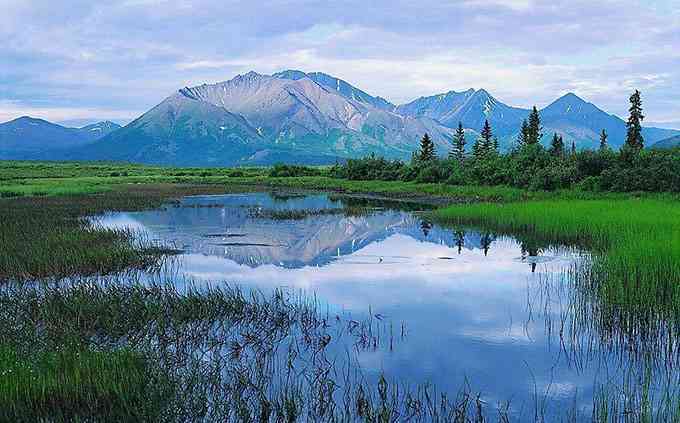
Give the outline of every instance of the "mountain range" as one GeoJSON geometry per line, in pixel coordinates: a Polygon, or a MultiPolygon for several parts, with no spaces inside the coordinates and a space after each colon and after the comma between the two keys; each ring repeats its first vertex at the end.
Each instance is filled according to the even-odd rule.
{"type": "Polygon", "coordinates": [[[48,159],[51,153],[60,154],[86,146],[100,139],[121,128],[121,126],[113,122],[105,121],[79,128],[66,127],[40,119],[25,116],[0,125],[0,159],[28,159],[35,158],[48,159]]]}
{"type": "MultiPolygon", "coordinates": [[[[523,119],[528,116],[530,110],[506,105],[483,89],[458,92],[454,91],[417,99],[404,105],[395,105],[380,97],[372,95],[338,78],[323,73],[289,70],[270,75],[249,72],[224,82],[183,88],[121,129],[110,121],[81,128],[67,128],[44,121],[25,117],[0,125],[0,158],[13,158],[93,160],[111,160],[183,166],[212,166],[268,164],[286,162],[326,164],[352,157],[358,157],[373,153],[392,158],[408,159],[424,133],[430,134],[440,155],[449,151],[453,130],[461,121],[471,146],[485,120],[489,120],[503,149],[511,149],[523,119]]],[[[622,145],[626,131],[625,121],[570,93],[561,97],[541,110],[544,138],[547,144],[554,131],[564,136],[567,143],[573,141],[578,148],[597,148],[601,129],[607,130],[611,147],[617,148],[622,145]]],[[[644,128],[643,133],[648,146],[680,134],[676,129],[644,128]]]]}

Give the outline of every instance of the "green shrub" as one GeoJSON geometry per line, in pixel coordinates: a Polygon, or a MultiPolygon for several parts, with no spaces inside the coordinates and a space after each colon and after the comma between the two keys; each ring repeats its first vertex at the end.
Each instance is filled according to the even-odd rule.
{"type": "Polygon", "coordinates": [[[269,173],[269,177],[291,177],[314,176],[319,176],[321,173],[319,169],[311,167],[305,166],[295,165],[277,164],[272,167],[269,173]]]}

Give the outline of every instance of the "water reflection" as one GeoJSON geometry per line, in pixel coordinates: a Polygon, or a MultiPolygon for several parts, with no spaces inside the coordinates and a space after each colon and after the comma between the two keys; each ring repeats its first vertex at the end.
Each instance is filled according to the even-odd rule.
{"type": "MultiPolygon", "coordinates": [[[[207,284],[223,281],[269,290],[280,287],[313,293],[331,313],[349,313],[377,315],[399,328],[403,338],[396,346],[354,351],[364,371],[375,377],[382,372],[409,383],[432,382],[443,390],[455,391],[465,379],[484,394],[484,400],[493,405],[512,398],[517,408],[536,403],[536,396],[547,395],[554,411],[572,407],[587,410],[595,394],[594,379],[618,376],[620,371],[606,351],[584,360],[574,352],[586,345],[590,352],[599,349],[589,332],[564,337],[564,327],[574,320],[573,291],[558,287],[562,276],[577,262],[579,254],[571,249],[557,248],[528,239],[518,240],[484,231],[444,228],[416,213],[375,202],[322,195],[255,194],[191,197],[160,210],[106,215],[100,223],[114,227],[128,226],[159,242],[184,251],[176,260],[182,274],[207,284]],[[295,219],[275,219],[249,213],[253,208],[282,211],[348,209],[351,213],[323,213],[295,219]],[[558,281],[549,287],[543,282],[548,278],[558,281]],[[360,205],[366,212],[355,212],[360,205]]],[[[347,353],[346,349],[334,345],[336,357],[340,361],[347,353]]]]}

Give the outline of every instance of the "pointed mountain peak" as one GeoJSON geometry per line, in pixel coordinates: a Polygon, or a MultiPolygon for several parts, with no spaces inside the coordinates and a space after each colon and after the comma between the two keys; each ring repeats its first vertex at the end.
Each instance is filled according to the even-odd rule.
{"type": "Polygon", "coordinates": [[[553,104],[558,103],[569,103],[573,104],[580,103],[589,103],[579,97],[575,94],[571,92],[568,93],[563,95],[553,102],[553,104]]]}
{"type": "Polygon", "coordinates": [[[573,93],[569,92],[556,100],[543,109],[546,113],[558,113],[562,114],[567,113],[597,113],[608,114],[593,104],[579,97],[573,93]]]}
{"type": "Polygon", "coordinates": [[[474,92],[474,96],[480,98],[489,99],[489,98],[493,99],[493,98],[489,93],[489,92],[482,88],[474,92]]]}

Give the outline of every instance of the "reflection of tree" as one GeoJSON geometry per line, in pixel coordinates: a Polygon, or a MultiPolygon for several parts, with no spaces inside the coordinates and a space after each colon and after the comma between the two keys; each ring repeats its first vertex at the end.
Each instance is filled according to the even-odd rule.
{"type": "Polygon", "coordinates": [[[432,223],[427,221],[428,220],[422,220],[420,225],[424,236],[427,237],[430,231],[433,227],[433,225],[432,223]]]}
{"type": "Polygon", "coordinates": [[[460,255],[464,246],[465,236],[465,232],[461,230],[462,231],[455,231],[454,234],[456,242],[456,245],[458,249],[458,254],[460,255]]]}
{"type": "MultiPolygon", "coordinates": [[[[522,261],[526,261],[527,257],[537,257],[544,251],[539,246],[537,242],[533,242],[530,240],[521,240],[521,253],[522,261]]],[[[530,264],[531,269],[532,273],[536,273],[535,272],[537,265],[536,261],[532,260],[530,264]]]]}
{"type": "Polygon", "coordinates": [[[496,239],[495,235],[492,234],[488,232],[486,232],[481,234],[480,241],[481,246],[484,252],[484,255],[487,256],[489,251],[492,244],[495,240],[496,239]]]}

